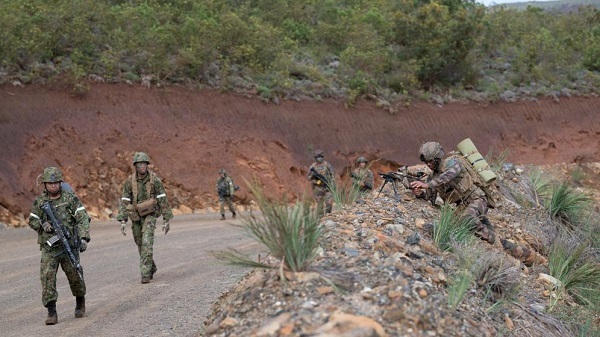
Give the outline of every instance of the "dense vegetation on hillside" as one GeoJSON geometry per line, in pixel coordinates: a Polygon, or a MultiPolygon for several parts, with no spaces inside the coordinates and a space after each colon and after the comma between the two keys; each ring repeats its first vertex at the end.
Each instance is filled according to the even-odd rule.
{"type": "Polygon", "coordinates": [[[175,83],[216,87],[257,93],[265,97],[346,97],[353,99],[364,94],[372,94],[388,101],[404,97],[440,94],[488,99],[593,91],[600,87],[600,11],[590,8],[573,13],[553,13],[531,8],[525,11],[502,9],[489,10],[470,0],[118,0],[0,0],[0,82],[33,83],[65,78],[81,89],[89,78],[114,82],[175,83]]]}

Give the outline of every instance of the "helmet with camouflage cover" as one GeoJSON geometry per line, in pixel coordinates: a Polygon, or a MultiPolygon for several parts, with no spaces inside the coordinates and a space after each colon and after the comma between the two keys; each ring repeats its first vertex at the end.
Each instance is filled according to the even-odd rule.
{"type": "Polygon", "coordinates": [[[363,163],[368,163],[367,159],[365,157],[361,156],[359,157],[358,157],[356,161],[358,164],[363,163]]]}
{"type": "Polygon", "coordinates": [[[48,167],[44,169],[42,176],[42,182],[46,183],[61,182],[63,181],[63,178],[62,173],[58,168],[54,167],[48,167]]]}
{"type": "Polygon", "coordinates": [[[321,150],[315,150],[314,152],[314,156],[315,158],[318,157],[324,157],[324,152],[321,150]]]}
{"type": "Polygon", "coordinates": [[[136,152],[133,157],[133,163],[134,165],[139,162],[143,162],[150,163],[150,159],[148,155],[146,153],[142,152],[136,152]]]}
{"type": "Polygon", "coordinates": [[[223,168],[222,167],[219,171],[219,174],[224,175],[228,174],[227,173],[225,169],[223,168]]]}
{"type": "Polygon", "coordinates": [[[424,162],[430,162],[436,160],[441,160],[445,154],[443,149],[441,145],[437,142],[426,142],[421,146],[420,151],[420,160],[424,162]]]}

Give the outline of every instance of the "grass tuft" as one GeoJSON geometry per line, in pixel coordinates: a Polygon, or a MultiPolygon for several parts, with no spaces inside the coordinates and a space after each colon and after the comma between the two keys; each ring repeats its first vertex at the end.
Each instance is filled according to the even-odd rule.
{"type": "Polygon", "coordinates": [[[576,301],[587,306],[590,305],[598,308],[600,301],[600,264],[592,259],[587,257],[585,253],[588,246],[584,243],[580,243],[574,246],[562,239],[558,239],[553,245],[550,251],[548,261],[550,274],[560,281],[560,286],[559,293],[567,293],[573,297],[576,301]]]}
{"type": "Polygon", "coordinates": [[[472,220],[461,216],[449,205],[444,205],[441,210],[439,221],[435,225],[433,229],[433,240],[440,249],[445,250],[449,250],[453,242],[460,243],[472,240],[474,225],[472,220]]]}
{"type": "Polygon", "coordinates": [[[360,186],[351,179],[339,182],[333,179],[328,183],[330,192],[332,193],[333,200],[336,206],[341,207],[349,206],[353,204],[359,199],[361,195],[360,190],[360,186]]]}
{"type": "Polygon", "coordinates": [[[582,193],[577,191],[569,186],[565,181],[553,188],[551,198],[547,201],[546,206],[551,218],[559,220],[563,223],[568,224],[572,226],[578,224],[581,219],[582,215],[586,211],[590,199],[582,193]]]}
{"type": "Polygon", "coordinates": [[[530,193],[532,197],[535,201],[537,206],[541,205],[550,192],[551,186],[548,180],[545,179],[541,171],[537,169],[532,169],[529,174],[529,181],[530,193]]]}
{"type": "MultiPolygon", "coordinates": [[[[316,208],[307,201],[300,201],[290,206],[286,200],[276,201],[269,200],[265,195],[263,189],[256,183],[248,183],[248,187],[257,203],[261,215],[251,214],[243,219],[242,227],[248,232],[251,237],[268,249],[273,257],[283,262],[283,266],[289,270],[296,272],[306,270],[316,255],[323,229],[319,222],[320,216],[316,208]]],[[[212,254],[219,258],[233,264],[261,268],[274,267],[278,266],[267,266],[261,263],[250,260],[237,251],[231,250],[212,254]]]]}

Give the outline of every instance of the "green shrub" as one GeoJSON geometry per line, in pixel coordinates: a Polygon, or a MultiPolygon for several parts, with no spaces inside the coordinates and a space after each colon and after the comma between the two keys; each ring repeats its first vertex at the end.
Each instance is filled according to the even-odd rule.
{"type": "Polygon", "coordinates": [[[336,181],[335,179],[329,183],[329,188],[332,194],[333,200],[336,206],[341,207],[350,206],[361,196],[360,187],[354,183],[352,179],[349,179],[341,181],[336,181]]]}
{"type": "MultiPolygon", "coordinates": [[[[274,201],[267,199],[261,187],[257,183],[252,183],[248,186],[260,210],[260,215],[251,214],[243,219],[243,227],[252,238],[267,248],[271,255],[278,260],[283,261],[284,267],[295,272],[306,270],[315,257],[323,231],[320,221],[320,215],[316,208],[311,206],[308,201],[298,202],[290,206],[286,200],[274,201]]],[[[253,267],[271,268],[280,266],[272,266],[253,261],[235,250],[214,253],[216,257],[229,263],[253,267]]]]}
{"type": "Polygon", "coordinates": [[[538,207],[548,195],[551,188],[549,181],[545,179],[541,171],[537,169],[532,169],[529,174],[529,183],[530,193],[532,197],[535,201],[538,207]]]}
{"type": "Polygon", "coordinates": [[[462,301],[464,296],[471,286],[474,279],[473,274],[468,270],[461,270],[451,277],[449,281],[448,292],[448,304],[454,311],[462,301]]]}
{"type": "Polygon", "coordinates": [[[589,197],[573,189],[565,182],[553,187],[551,198],[547,201],[546,205],[551,217],[571,226],[578,224],[583,214],[585,213],[589,203],[589,197]]]}
{"type": "Polygon", "coordinates": [[[472,220],[461,216],[449,205],[444,205],[441,210],[439,221],[434,225],[433,232],[433,240],[440,249],[444,250],[448,250],[454,242],[459,243],[469,241],[473,236],[474,225],[472,220]]]}
{"type": "Polygon", "coordinates": [[[594,306],[596,310],[600,309],[600,263],[591,259],[584,254],[588,246],[585,243],[572,246],[561,240],[557,240],[552,247],[548,259],[548,265],[551,275],[560,281],[559,291],[568,293],[577,301],[586,305],[594,306]]]}

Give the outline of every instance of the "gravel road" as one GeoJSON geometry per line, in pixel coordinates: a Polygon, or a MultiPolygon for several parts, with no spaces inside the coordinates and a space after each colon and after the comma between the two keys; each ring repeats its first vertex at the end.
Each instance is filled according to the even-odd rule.
{"type": "Polygon", "coordinates": [[[121,235],[117,222],[93,222],[91,228],[92,240],[81,258],[85,274],[87,290],[86,301],[86,318],[75,319],[73,315],[75,301],[71,293],[64,273],[59,268],[57,286],[59,297],[57,304],[59,323],[54,326],[45,326],[46,309],[41,305],[41,285],[39,279],[39,266],[40,254],[35,232],[28,228],[0,230],[0,335],[5,336],[191,336],[198,335],[211,304],[224,291],[237,282],[244,273],[243,269],[222,265],[210,255],[209,251],[233,247],[249,253],[258,251],[258,247],[237,228],[226,224],[234,222],[217,220],[217,215],[182,215],[172,220],[170,233],[166,236],[160,231],[161,219],[157,226],[154,250],[158,271],[151,283],[141,285],[138,263],[138,254],[129,229],[126,238],[121,235]]]}

